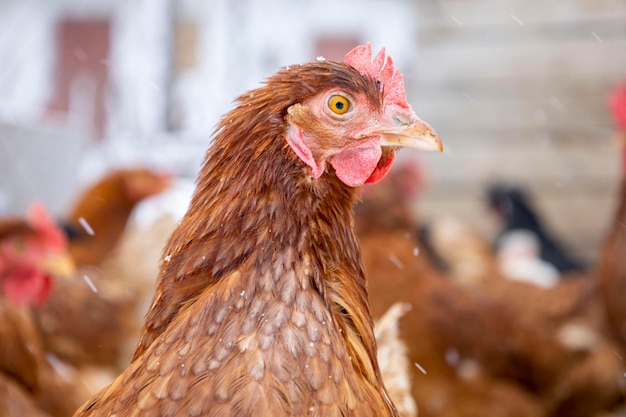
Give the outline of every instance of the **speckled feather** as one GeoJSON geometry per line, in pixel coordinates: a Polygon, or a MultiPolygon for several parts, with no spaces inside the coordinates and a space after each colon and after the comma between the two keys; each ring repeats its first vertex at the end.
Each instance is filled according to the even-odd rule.
{"type": "MultiPolygon", "coordinates": [[[[353,208],[359,192],[338,180],[331,168],[316,181],[311,178],[308,167],[292,152],[285,139],[289,107],[337,87],[368,101],[374,111],[382,106],[381,92],[375,81],[348,66],[331,62],[316,62],[282,70],[268,80],[266,85],[240,97],[238,106],[222,119],[206,158],[190,208],[165,248],[157,289],[133,362],[113,383],[90,399],[75,416],[244,416],[261,415],[284,416],[394,416],[398,415],[384,390],[376,358],[376,349],[359,248],[353,232],[353,208]]],[[[298,121],[325,143],[332,147],[332,133],[327,127],[314,125],[315,120],[305,118],[298,121]]]]}

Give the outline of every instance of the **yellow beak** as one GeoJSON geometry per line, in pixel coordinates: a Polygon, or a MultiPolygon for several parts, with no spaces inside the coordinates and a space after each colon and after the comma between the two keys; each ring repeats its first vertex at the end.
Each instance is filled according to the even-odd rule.
{"type": "Polygon", "coordinates": [[[57,278],[69,278],[75,275],[76,271],[76,267],[74,263],[72,258],[67,254],[63,253],[61,254],[56,254],[47,256],[42,262],[41,267],[44,271],[52,275],[57,278]]]}
{"type": "Polygon", "coordinates": [[[415,119],[411,124],[397,128],[386,130],[380,130],[371,133],[381,137],[381,146],[393,146],[406,147],[424,151],[436,151],[443,152],[443,146],[439,137],[435,130],[425,122],[419,119],[415,119]]]}

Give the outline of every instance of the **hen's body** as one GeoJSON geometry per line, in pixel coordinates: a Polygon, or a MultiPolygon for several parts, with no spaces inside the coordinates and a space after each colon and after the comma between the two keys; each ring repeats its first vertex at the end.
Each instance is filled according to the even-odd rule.
{"type": "MultiPolygon", "coordinates": [[[[239,227],[221,217],[230,214],[208,209],[211,219],[201,211],[189,212],[172,238],[165,252],[172,260],[163,264],[163,274],[191,281],[188,294],[181,294],[180,287],[160,286],[162,297],[185,295],[180,311],[170,313],[169,309],[180,307],[178,303],[169,303],[159,313],[172,320],[158,337],[149,332],[142,338],[141,353],[122,377],[108,390],[116,396],[94,400],[111,404],[101,415],[115,414],[124,417],[122,410],[151,409],[155,415],[165,415],[176,410],[182,415],[252,415],[255,410],[265,410],[268,415],[284,415],[286,410],[292,410],[291,415],[305,415],[317,407],[319,415],[335,415],[341,409],[354,410],[355,415],[376,415],[387,407],[371,365],[374,352],[367,352],[363,341],[357,340],[359,352],[350,352],[339,329],[347,326],[340,317],[340,306],[334,304],[326,281],[347,281],[347,277],[359,277],[360,284],[351,289],[351,297],[365,297],[363,272],[359,258],[345,259],[345,255],[357,253],[356,241],[351,229],[337,230],[330,226],[339,219],[320,218],[315,214],[320,211],[348,217],[355,197],[353,190],[344,188],[342,204],[328,208],[323,199],[307,198],[312,213],[302,213],[302,198],[310,194],[304,182],[293,188],[293,180],[301,169],[294,163],[283,178],[286,183],[284,190],[294,188],[293,193],[280,195],[279,187],[240,181],[240,173],[226,176],[222,182],[233,181],[245,188],[238,190],[225,183],[221,188],[216,174],[193,199],[202,198],[202,192],[221,192],[220,198],[210,198],[217,203],[228,197],[245,206],[230,209],[247,214],[239,218],[239,227]],[[373,380],[367,390],[353,391],[363,386],[355,380],[366,378],[354,367],[367,365],[373,380]],[[235,199],[231,192],[247,194],[247,199],[235,199]],[[202,241],[189,241],[188,236],[205,236],[202,241]],[[312,253],[311,247],[323,248],[324,252],[312,253]],[[359,410],[364,406],[378,406],[367,410],[359,410]],[[333,242],[335,236],[344,237],[341,241],[333,242]],[[204,230],[193,230],[204,223],[204,230]],[[365,354],[362,365],[357,360],[365,354]],[[341,397],[334,385],[341,387],[341,397]],[[267,217],[261,222],[257,215],[267,217]]],[[[364,324],[364,337],[371,346],[373,338],[368,320],[364,324]]],[[[248,165],[236,164],[240,168],[253,167],[252,172],[262,172],[251,159],[248,165]]],[[[160,328],[160,315],[151,327],[160,328]]],[[[345,331],[345,335],[358,338],[352,331],[345,331]]],[[[264,183],[265,176],[255,176],[264,183]]],[[[153,307],[149,319],[156,314],[153,307]]],[[[184,287],[186,282],[175,283],[184,287]]]]}
{"type": "MultiPolygon", "coordinates": [[[[75,416],[306,416],[397,416],[381,381],[361,259],[353,228],[352,213],[359,191],[345,184],[325,163],[328,154],[352,157],[363,163],[358,137],[347,145],[338,145],[332,128],[314,119],[326,117],[312,111],[318,96],[338,90],[368,107],[366,111],[381,111],[384,97],[379,82],[346,65],[328,62],[316,62],[281,71],[267,81],[267,85],[239,98],[240,105],[223,118],[206,158],[190,208],[165,249],[158,286],[135,357],[129,368],[112,384],[83,406],[75,416]]],[[[385,172],[393,157],[393,150],[383,150],[370,170],[385,172]]],[[[351,181],[356,177],[346,170],[346,158],[328,162],[351,181]]],[[[378,172],[368,172],[362,180],[376,176],[378,172]]]]}

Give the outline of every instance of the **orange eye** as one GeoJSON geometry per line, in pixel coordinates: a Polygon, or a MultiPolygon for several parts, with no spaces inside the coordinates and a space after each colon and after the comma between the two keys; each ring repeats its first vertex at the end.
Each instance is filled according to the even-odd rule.
{"type": "Polygon", "coordinates": [[[331,111],[337,114],[342,115],[348,112],[350,108],[350,103],[349,99],[344,96],[340,95],[332,95],[328,101],[328,106],[331,111]]]}

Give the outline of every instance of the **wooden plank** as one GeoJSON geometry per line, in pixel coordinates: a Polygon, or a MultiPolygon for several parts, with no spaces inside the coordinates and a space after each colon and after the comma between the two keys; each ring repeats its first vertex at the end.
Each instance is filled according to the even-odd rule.
{"type": "Polygon", "coordinates": [[[419,28],[419,39],[422,47],[439,47],[443,45],[468,46],[475,44],[487,44],[492,45],[505,44],[509,46],[517,46],[525,44],[549,42],[554,43],[582,41],[587,42],[591,40],[601,43],[618,40],[626,38],[626,30],[625,17],[610,16],[602,18],[574,20],[568,21],[555,21],[526,24],[522,26],[514,24],[510,21],[504,24],[478,24],[461,26],[450,19],[444,22],[434,21],[436,22],[427,21],[419,28]]]}
{"type": "Polygon", "coordinates": [[[441,101],[436,100],[424,102],[420,101],[414,104],[414,109],[419,116],[435,127],[454,124],[456,130],[497,128],[508,129],[525,129],[531,127],[564,127],[575,128],[583,130],[599,128],[610,130],[612,126],[612,121],[607,104],[607,95],[599,94],[574,100],[555,99],[549,93],[538,99],[521,99],[513,97],[507,100],[486,100],[463,97],[459,100],[441,101]]]}
{"type": "Polygon", "coordinates": [[[546,74],[531,76],[520,76],[512,73],[502,77],[485,77],[480,75],[473,77],[468,77],[460,71],[454,77],[443,79],[429,79],[413,77],[408,77],[408,83],[411,89],[408,96],[410,103],[457,100],[478,101],[490,99],[501,100],[540,98],[547,99],[553,107],[557,107],[567,101],[576,101],[589,96],[607,96],[615,85],[626,78],[626,69],[619,67],[617,68],[604,68],[601,77],[596,74],[580,74],[575,77],[563,77],[546,74]]]}
{"type": "Polygon", "coordinates": [[[575,20],[580,18],[593,19],[600,19],[626,16],[626,4],[621,0],[575,0],[533,3],[522,0],[510,0],[505,2],[491,1],[441,0],[417,0],[420,22],[449,22],[453,24],[467,26],[478,24],[500,23],[521,26],[519,22],[525,26],[535,23],[575,20]]]}
{"type": "Polygon", "coordinates": [[[420,49],[418,65],[412,76],[427,80],[438,80],[479,77],[483,78],[516,76],[523,77],[559,77],[565,79],[575,79],[580,76],[594,75],[601,77],[606,68],[626,68],[626,40],[600,43],[591,38],[588,42],[576,42],[572,43],[519,45],[514,48],[505,45],[464,47],[452,46],[420,49]]]}
{"type": "Polygon", "coordinates": [[[423,162],[429,173],[429,177],[434,181],[441,181],[456,182],[466,185],[472,182],[489,182],[497,179],[515,182],[551,184],[555,188],[570,184],[579,184],[584,181],[607,181],[619,175],[620,169],[620,160],[619,155],[599,152],[583,152],[579,151],[567,152],[559,150],[546,151],[545,149],[537,150],[531,148],[513,152],[501,152],[497,149],[489,150],[480,149],[473,153],[466,153],[458,152],[436,160],[431,157],[425,157],[423,162]]]}

